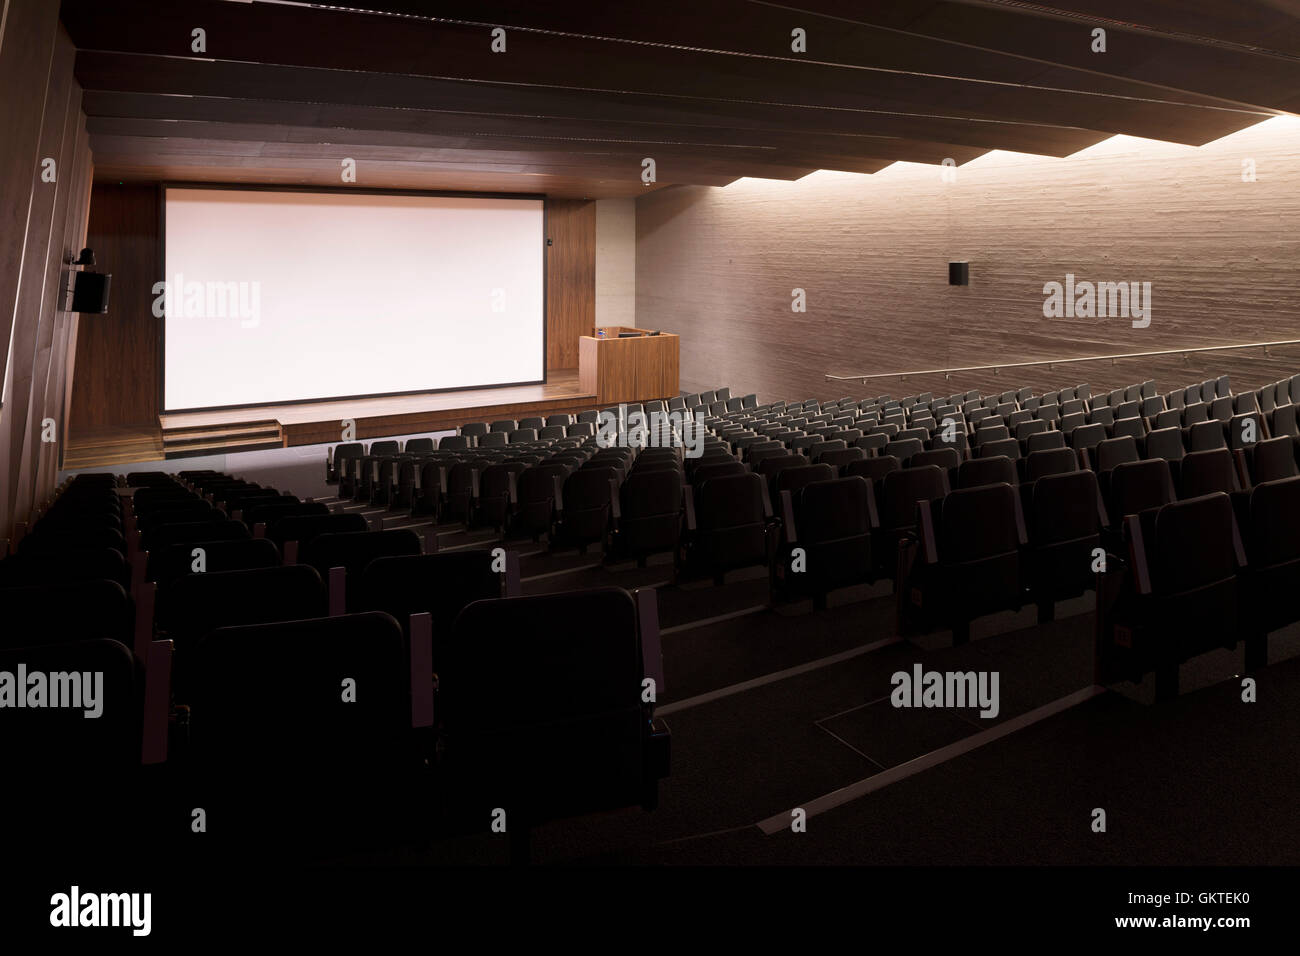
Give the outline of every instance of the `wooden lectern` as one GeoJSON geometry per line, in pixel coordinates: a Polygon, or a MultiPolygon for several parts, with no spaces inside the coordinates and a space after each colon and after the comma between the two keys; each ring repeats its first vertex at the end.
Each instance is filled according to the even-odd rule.
{"type": "Polygon", "coordinates": [[[640,402],[677,396],[679,389],[679,336],[671,333],[652,335],[645,330],[622,327],[603,327],[593,332],[604,332],[604,336],[586,335],[579,338],[579,376],[581,390],[595,394],[598,405],[607,406],[625,402],[640,402]],[[619,337],[619,333],[639,333],[632,337],[619,337]]]}

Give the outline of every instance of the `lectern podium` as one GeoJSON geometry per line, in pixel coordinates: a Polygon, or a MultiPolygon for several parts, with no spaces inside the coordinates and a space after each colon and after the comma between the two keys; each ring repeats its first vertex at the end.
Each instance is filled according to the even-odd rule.
{"type": "Polygon", "coordinates": [[[592,330],[605,335],[584,335],[579,338],[579,378],[582,391],[594,393],[598,404],[605,406],[626,402],[641,402],[654,399],[665,399],[677,395],[679,388],[679,336],[669,333],[652,335],[648,331],[626,327],[605,327],[592,330]]]}

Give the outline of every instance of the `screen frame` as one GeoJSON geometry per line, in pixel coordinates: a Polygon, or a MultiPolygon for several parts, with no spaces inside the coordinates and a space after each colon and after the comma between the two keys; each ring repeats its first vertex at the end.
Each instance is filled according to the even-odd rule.
{"type": "Polygon", "coordinates": [[[333,402],[493,389],[532,385],[546,385],[549,379],[548,357],[550,317],[549,286],[549,201],[545,194],[399,189],[369,187],[181,181],[159,181],[158,186],[158,231],[157,257],[165,282],[167,274],[166,249],[167,190],[222,190],[252,192],[277,192],[398,196],[495,199],[540,201],[542,205],[542,367],[542,378],[535,380],[494,384],[346,395],[280,401],[176,408],[166,406],[166,316],[157,321],[156,354],[158,377],[157,407],[162,415],[303,405],[333,402]]]}

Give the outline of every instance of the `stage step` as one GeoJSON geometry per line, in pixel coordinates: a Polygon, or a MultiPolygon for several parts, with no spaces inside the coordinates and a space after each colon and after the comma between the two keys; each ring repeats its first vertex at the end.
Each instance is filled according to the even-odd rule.
{"type": "Polygon", "coordinates": [[[189,426],[165,428],[162,433],[164,457],[168,459],[261,450],[284,447],[284,436],[280,423],[273,419],[240,423],[203,426],[189,426]]]}

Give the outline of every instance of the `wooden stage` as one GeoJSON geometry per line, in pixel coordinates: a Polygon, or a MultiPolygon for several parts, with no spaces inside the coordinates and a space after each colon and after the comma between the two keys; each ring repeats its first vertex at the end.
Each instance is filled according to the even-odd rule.
{"type": "Polygon", "coordinates": [[[551,370],[546,384],[502,387],[405,396],[342,400],[162,415],[157,425],[74,429],[65,444],[63,468],[80,469],[135,462],[341,441],[344,419],[355,421],[355,440],[452,430],[464,423],[578,412],[596,407],[596,394],[582,389],[577,369],[551,370]]]}

